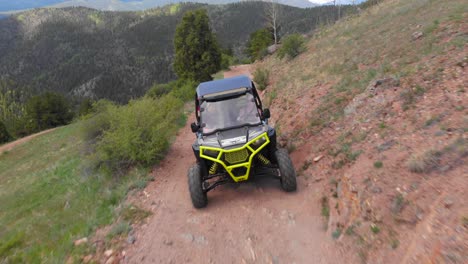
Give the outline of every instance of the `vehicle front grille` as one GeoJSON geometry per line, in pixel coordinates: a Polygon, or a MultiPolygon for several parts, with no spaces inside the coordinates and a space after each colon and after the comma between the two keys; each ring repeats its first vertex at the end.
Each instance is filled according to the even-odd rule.
{"type": "Polygon", "coordinates": [[[248,151],[247,149],[243,149],[241,150],[240,150],[232,152],[226,152],[224,155],[226,161],[230,164],[234,164],[244,162],[246,161],[249,155],[248,151]]]}
{"type": "Polygon", "coordinates": [[[234,168],[232,171],[233,174],[237,177],[245,175],[247,172],[247,168],[245,167],[237,167],[239,168],[234,168]]]}

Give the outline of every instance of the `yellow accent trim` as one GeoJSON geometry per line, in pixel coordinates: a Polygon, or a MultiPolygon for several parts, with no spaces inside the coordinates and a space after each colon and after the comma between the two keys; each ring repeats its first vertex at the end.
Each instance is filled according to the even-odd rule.
{"type": "Polygon", "coordinates": [[[261,151],[264,147],[270,143],[269,137],[266,132],[262,134],[251,140],[241,147],[227,150],[220,148],[211,147],[205,146],[200,146],[200,157],[213,161],[222,165],[235,182],[238,182],[248,180],[250,173],[252,161],[255,155],[261,151]],[[243,150],[247,149],[252,153],[249,157],[248,161],[241,163],[229,166],[224,163],[221,158],[224,153],[229,153],[243,150]],[[245,175],[236,176],[232,173],[233,169],[240,167],[245,167],[247,170],[245,175]],[[256,141],[263,138],[265,142],[255,150],[251,145],[256,141]],[[219,152],[216,158],[204,154],[205,150],[210,150],[219,152]]]}

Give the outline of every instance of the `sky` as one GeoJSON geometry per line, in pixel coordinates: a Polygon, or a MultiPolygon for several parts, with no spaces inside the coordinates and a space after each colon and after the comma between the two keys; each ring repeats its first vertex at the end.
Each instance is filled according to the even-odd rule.
{"type": "MultiPolygon", "coordinates": [[[[321,4],[333,2],[333,0],[309,0],[309,2],[318,3],[316,4],[321,4]]],[[[343,4],[348,3],[352,3],[352,0],[337,0],[337,4],[339,3],[343,4]]],[[[365,1],[363,0],[355,0],[355,3],[359,3],[365,1]]]]}

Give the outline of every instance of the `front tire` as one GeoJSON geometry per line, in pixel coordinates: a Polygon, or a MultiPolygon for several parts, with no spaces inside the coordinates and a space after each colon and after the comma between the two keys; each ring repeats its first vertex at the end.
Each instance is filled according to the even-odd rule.
{"type": "Polygon", "coordinates": [[[291,160],[287,151],[288,150],[282,149],[277,149],[274,154],[280,171],[281,177],[280,175],[281,186],[284,191],[289,192],[295,191],[297,188],[296,178],[296,174],[291,160]]]}
{"type": "Polygon", "coordinates": [[[189,190],[193,206],[196,208],[203,208],[207,206],[208,201],[206,192],[203,191],[202,186],[203,181],[202,180],[201,166],[199,164],[195,164],[189,169],[188,176],[188,180],[189,190]]]}

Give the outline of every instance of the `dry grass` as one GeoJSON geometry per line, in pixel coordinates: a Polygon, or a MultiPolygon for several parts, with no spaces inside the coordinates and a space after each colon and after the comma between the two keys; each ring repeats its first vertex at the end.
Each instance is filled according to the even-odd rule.
{"type": "Polygon", "coordinates": [[[433,150],[430,150],[425,152],[417,154],[411,155],[408,161],[407,160],[407,165],[408,169],[412,172],[419,173],[427,173],[434,169],[438,167],[439,163],[439,160],[441,153],[437,151],[433,150]]]}
{"type": "MultiPolygon", "coordinates": [[[[457,20],[463,21],[463,15],[468,9],[463,0],[445,1],[415,0],[411,1],[386,1],[361,13],[340,21],[330,27],[325,27],[315,32],[307,44],[307,51],[290,62],[284,62],[273,56],[264,60],[259,67],[271,70],[270,88],[278,92],[282,97],[297,98],[316,93],[313,90],[321,87],[332,86],[325,95],[321,96],[320,101],[311,105],[309,115],[310,124],[304,124],[304,131],[318,132],[329,124],[340,120],[343,116],[343,110],[354,97],[363,92],[370,82],[377,78],[409,76],[416,74],[423,66],[422,59],[430,54],[434,55],[441,54],[446,50],[452,48],[453,44],[442,42],[444,23],[457,20]],[[424,31],[425,35],[416,42],[410,36],[416,31],[424,31]]],[[[424,92],[424,88],[417,87],[407,87],[402,97],[405,109],[411,107],[424,92]]]]}

